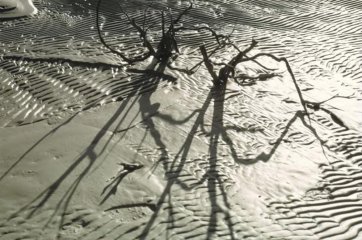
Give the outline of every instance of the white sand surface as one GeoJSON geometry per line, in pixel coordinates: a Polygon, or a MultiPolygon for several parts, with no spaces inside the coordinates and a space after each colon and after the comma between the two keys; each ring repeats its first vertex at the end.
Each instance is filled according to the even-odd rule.
{"type": "MultiPolygon", "coordinates": [[[[308,108],[310,119],[300,113],[303,109],[291,77],[283,63],[278,63],[269,58],[260,58],[258,62],[277,71],[277,77],[240,86],[232,81],[228,82],[225,92],[212,86],[211,77],[203,65],[192,75],[170,69],[160,70],[151,59],[129,67],[117,56],[111,53],[100,43],[95,27],[95,1],[34,1],[39,11],[34,17],[3,20],[0,32],[0,239],[276,239],[361,239],[362,186],[361,77],[361,27],[356,23],[362,12],[362,5],[357,1],[318,1],[268,1],[195,2],[195,8],[186,16],[185,24],[206,23],[223,33],[234,31],[232,37],[239,48],[246,49],[253,37],[260,43],[249,55],[268,52],[288,59],[305,99],[314,102],[324,102],[319,110],[308,108]]],[[[123,51],[135,52],[139,47],[136,43],[139,39],[126,22],[121,21],[116,1],[110,1],[102,5],[100,17],[106,40],[123,51]]],[[[189,68],[202,59],[198,49],[201,40],[211,49],[216,45],[213,37],[202,31],[185,31],[180,38],[180,56],[172,63],[174,67],[189,68]]],[[[152,9],[172,8],[176,13],[189,5],[185,2],[163,1],[154,3],[152,9]]],[[[263,71],[259,64],[248,62],[237,67],[236,73],[255,75],[263,71]]],[[[0,5],[15,6],[22,13],[13,17],[29,15],[37,10],[26,7],[29,2],[0,1],[0,5]]],[[[133,16],[140,16],[144,0],[124,3],[125,9],[133,16]]],[[[213,57],[213,61],[226,61],[236,54],[234,48],[229,47],[213,57]]],[[[157,11],[149,11],[149,22],[157,22],[160,17],[157,11]]],[[[157,30],[151,29],[149,34],[157,39],[157,30]]]]}

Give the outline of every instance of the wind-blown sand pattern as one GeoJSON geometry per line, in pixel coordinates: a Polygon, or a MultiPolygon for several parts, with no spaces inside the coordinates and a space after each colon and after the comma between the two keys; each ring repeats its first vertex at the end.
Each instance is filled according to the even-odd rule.
{"type": "MultiPolygon", "coordinates": [[[[233,31],[232,38],[241,49],[247,47],[253,37],[260,43],[249,55],[264,52],[287,58],[300,85],[304,98],[309,101],[321,102],[338,95],[321,105],[323,109],[310,112],[312,128],[300,114],[302,108],[292,81],[284,65],[265,58],[259,59],[263,64],[276,69],[280,76],[243,86],[229,82],[225,96],[213,89],[210,75],[203,66],[193,75],[167,69],[157,71],[151,59],[130,67],[101,44],[96,29],[96,1],[33,1],[36,14],[0,20],[0,239],[362,239],[362,143],[361,85],[362,81],[362,1],[268,1],[194,1],[194,7],[183,19],[184,26],[207,25],[226,35],[233,31]]],[[[127,1],[103,0],[100,8],[99,19],[104,38],[109,44],[123,52],[137,54],[141,45],[137,34],[122,16],[118,7],[119,1],[130,15],[141,21],[147,0],[127,1]]],[[[191,67],[203,58],[197,48],[202,42],[210,49],[217,45],[209,32],[188,30],[177,36],[181,53],[173,65],[180,68],[191,67]]],[[[175,14],[189,6],[187,1],[162,1],[153,3],[147,14],[147,24],[160,23],[160,14],[155,10],[170,7],[175,14]]],[[[253,63],[247,63],[237,69],[237,73],[258,74],[263,68],[253,63]]],[[[229,59],[236,52],[228,47],[214,59],[229,59]]],[[[149,32],[155,43],[160,39],[158,27],[154,25],[149,32]]]]}

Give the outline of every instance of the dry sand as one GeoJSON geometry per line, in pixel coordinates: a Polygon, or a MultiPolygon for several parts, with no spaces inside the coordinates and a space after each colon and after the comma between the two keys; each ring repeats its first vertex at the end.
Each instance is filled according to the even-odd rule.
{"type": "MultiPolygon", "coordinates": [[[[0,33],[0,239],[265,239],[361,239],[362,191],[362,170],[361,66],[362,29],[360,25],[362,6],[359,1],[267,1],[194,1],[195,7],[185,18],[185,25],[206,23],[221,32],[228,33],[234,28],[233,39],[240,48],[246,48],[253,37],[260,43],[249,55],[265,52],[288,58],[306,100],[320,102],[339,95],[322,105],[323,110],[310,111],[311,123],[299,114],[302,108],[290,76],[284,65],[267,58],[260,58],[261,63],[276,70],[280,75],[271,79],[241,86],[232,81],[228,83],[225,95],[213,88],[209,74],[203,66],[192,76],[168,69],[158,71],[151,59],[130,68],[101,45],[95,27],[95,1],[63,1],[34,1],[34,6],[18,1],[12,17],[38,13],[29,17],[3,20],[0,33]]],[[[138,37],[120,16],[115,0],[101,6],[102,29],[108,42],[132,53],[140,48],[135,43],[138,37]]],[[[186,31],[179,36],[181,54],[173,64],[181,68],[190,67],[202,59],[196,48],[202,40],[210,50],[216,43],[207,32],[186,31]]],[[[176,12],[186,7],[188,2],[165,1],[151,5],[155,10],[169,6],[176,12]]],[[[239,66],[236,72],[255,76],[263,68],[251,62],[239,66]]],[[[140,17],[143,1],[123,2],[126,11],[140,17]]],[[[214,57],[214,61],[226,61],[236,53],[231,47],[214,57]]],[[[159,13],[150,10],[148,23],[159,21],[159,13]]],[[[157,39],[157,31],[150,28],[150,35],[157,39]]],[[[0,5],[10,6],[10,1],[2,0],[0,5]]]]}

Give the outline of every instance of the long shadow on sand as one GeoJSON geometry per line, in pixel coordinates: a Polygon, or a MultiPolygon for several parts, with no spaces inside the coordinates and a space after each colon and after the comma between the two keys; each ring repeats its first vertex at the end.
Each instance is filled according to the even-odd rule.
{"type": "MultiPolygon", "coordinates": [[[[91,170],[95,168],[95,164],[115,136],[114,132],[123,127],[125,118],[135,104],[139,103],[139,109],[145,129],[145,135],[149,133],[160,150],[160,162],[168,158],[167,145],[162,139],[161,134],[152,118],[156,117],[174,125],[182,124],[196,117],[194,122],[185,140],[173,158],[172,163],[162,162],[165,172],[173,172],[172,176],[168,179],[165,187],[157,202],[151,205],[147,203],[141,203],[136,206],[148,206],[153,212],[138,238],[146,239],[162,210],[168,208],[169,224],[173,224],[172,186],[177,184],[187,192],[206,182],[208,197],[210,204],[210,211],[207,230],[205,234],[207,239],[211,239],[217,234],[216,230],[222,220],[216,215],[223,214],[231,239],[236,239],[229,211],[231,207],[217,165],[220,157],[218,153],[220,141],[224,141],[230,148],[234,161],[241,164],[252,164],[258,161],[268,161],[273,155],[292,125],[298,118],[317,136],[315,131],[303,118],[305,113],[298,111],[288,123],[269,153],[262,153],[254,159],[243,159],[239,157],[231,139],[227,133],[228,127],[224,126],[224,108],[226,88],[225,84],[212,87],[201,108],[194,111],[182,120],[175,120],[172,116],[160,114],[153,115],[160,106],[156,103],[151,103],[151,96],[157,89],[160,82],[164,80],[175,81],[173,77],[163,74],[165,67],[162,63],[159,67],[151,66],[154,70],[135,70],[134,72],[141,73],[142,84],[135,85],[131,91],[128,98],[124,99],[120,106],[95,136],[90,143],[68,168],[48,187],[30,202],[10,217],[15,217],[25,210],[30,210],[26,218],[30,218],[40,211],[70,175],[80,169],[80,174],[68,187],[56,205],[53,215],[49,217],[48,224],[60,211],[61,219],[59,225],[59,231],[65,222],[64,218],[73,197],[81,182],[91,170]],[[207,171],[197,184],[190,186],[186,184],[180,179],[182,170],[184,168],[195,138],[195,134],[199,129],[209,136],[208,157],[209,161],[207,171]],[[213,102],[213,111],[211,127],[209,133],[205,128],[205,113],[213,102]],[[95,150],[102,140],[107,140],[100,150],[95,150]],[[105,134],[110,131],[114,131],[110,137],[105,134]],[[82,163],[88,161],[87,165],[83,168],[82,163]],[[152,71],[153,76],[149,77],[152,71]]],[[[129,172],[124,172],[118,176],[111,187],[105,187],[103,191],[106,195],[100,204],[104,203],[111,195],[116,193],[117,187],[129,172]]],[[[59,129],[64,124],[59,126],[46,135],[30,148],[18,161],[20,161],[41,142],[47,137],[59,129]]],[[[129,205],[113,206],[108,210],[135,206],[129,205]]],[[[245,132],[250,130],[234,126],[230,128],[245,132]]],[[[126,233],[118,235],[118,238],[125,237],[126,233]]],[[[123,133],[126,134],[129,125],[123,133]]],[[[6,175],[13,167],[4,174],[6,175]]]]}
{"type": "MultiPolygon", "coordinates": [[[[146,239],[162,210],[167,208],[163,204],[168,203],[169,224],[173,224],[172,187],[176,184],[188,192],[197,186],[206,183],[210,208],[206,237],[208,239],[215,237],[217,228],[221,221],[217,215],[219,213],[223,214],[231,239],[237,239],[229,211],[231,207],[217,165],[219,158],[219,144],[222,140],[227,144],[231,151],[234,161],[241,164],[252,164],[258,161],[269,161],[283,140],[292,124],[299,118],[317,136],[315,130],[303,120],[305,113],[299,110],[288,123],[269,153],[260,153],[256,158],[248,159],[239,158],[232,140],[227,133],[228,127],[224,127],[224,116],[226,84],[212,87],[201,108],[196,110],[189,116],[182,120],[174,120],[172,116],[159,114],[154,116],[175,125],[191,121],[192,117],[197,116],[186,138],[173,158],[171,163],[163,162],[164,171],[175,173],[168,179],[165,187],[157,202],[152,208],[153,213],[147,222],[138,238],[146,239]],[[182,170],[185,166],[193,144],[196,133],[199,129],[209,136],[208,157],[209,161],[207,171],[197,184],[190,186],[186,184],[180,179],[182,170]],[[211,129],[208,133],[205,129],[205,114],[213,101],[213,111],[211,129]]],[[[133,85],[127,98],[123,100],[120,106],[94,137],[89,144],[67,169],[50,185],[31,201],[10,217],[15,217],[25,210],[30,210],[26,218],[30,218],[39,212],[71,175],[80,169],[80,173],[68,187],[57,203],[53,214],[49,217],[48,224],[60,211],[61,219],[59,225],[59,231],[65,222],[65,215],[70,205],[71,201],[79,186],[84,179],[96,165],[95,164],[112,142],[115,136],[115,132],[125,123],[125,117],[138,101],[141,116],[146,129],[145,135],[149,133],[160,150],[160,162],[169,157],[166,144],[162,139],[161,134],[152,118],[152,114],[157,111],[159,104],[151,102],[151,96],[157,89],[161,80],[175,81],[174,77],[164,74],[166,65],[161,64],[157,67],[151,64],[148,70],[135,70],[134,73],[142,73],[138,83],[133,85]],[[100,150],[96,149],[104,139],[106,142],[100,150]],[[109,131],[113,132],[110,137],[106,135],[109,131]],[[83,162],[87,162],[86,167],[82,166],[83,162]],[[139,94],[144,92],[148,94],[139,94]]],[[[125,176],[130,173],[126,172],[119,175],[110,187],[105,187],[103,191],[106,195],[100,204],[108,200],[111,195],[116,193],[117,187],[125,176]]],[[[61,127],[60,126],[46,135],[27,151],[23,155],[0,179],[4,178],[12,168],[49,135],[61,127]]],[[[112,209],[130,207],[130,205],[114,206],[112,209]]],[[[237,130],[241,132],[251,131],[235,126],[237,130]]],[[[124,132],[125,134],[135,119],[134,118],[124,132]]],[[[126,237],[126,232],[116,238],[126,237]]],[[[140,145],[144,144],[141,140],[140,145]]]]}
{"type": "MultiPolygon", "coordinates": [[[[133,101],[132,97],[135,97],[144,92],[153,93],[157,88],[159,83],[164,80],[173,81],[176,79],[171,76],[163,74],[162,71],[146,70],[136,70],[133,72],[141,73],[141,79],[138,79],[139,84],[135,84],[128,97],[124,99],[120,106],[94,137],[89,144],[67,169],[54,182],[31,201],[9,217],[11,218],[16,217],[21,213],[30,210],[26,217],[29,218],[33,217],[37,212],[41,210],[50,199],[70,175],[80,170],[80,172],[73,182],[68,187],[58,202],[52,215],[49,218],[46,227],[51,221],[60,211],[61,219],[59,225],[59,230],[64,223],[64,217],[71,201],[80,184],[85,177],[95,166],[96,161],[100,158],[114,137],[116,131],[120,128],[124,121],[127,114],[137,101],[133,101]],[[96,148],[104,139],[106,142],[100,150],[96,150],[96,148]],[[106,135],[107,132],[112,131],[111,127],[116,125],[112,135],[108,137],[106,135]],[[82,164],[86,161],[88,161],[87,165],[83,168],[82,164]]],[[[12,167],[1,176],[1,179],[5,177],[24,157],[49,136],[63,126],[71,121],[76,116],[74,116],[47,134],[36,143],[20,157],[12,167]]],[[[147,106],[141,109],[142,117],[146,117],[147,112],[149,108],[147,106]]],[[[148,101],[140,96],[140,101],[143,102],[148,101]]],[[[121,182],[122,178],[116,183],[118,184],[121,182]]]]}
{"type": "MultiPolygon", "coordinates": [[[[231,129],[239,132],[256,131],[242,128],[236,126],[228,127],[224,125],[224,108],[226,88],[225,84],[212,87],[201,108],[192,114],[197,114],[196,119],[183,144],[179,149],[174,158],[171,164],[164,163],[165,172],[172,172],[172,178],[168,179],[166,186],[157,203],[153,214],[144,228],[141,235],[138,236],[139,239],[147,239],[149,233],[154,225],[161,210],[167,208],[169,212],[169,224],[173,225],[171,197],[172,199],[172,185],[177,184],[187,191],[191,190],[196,187],[206,182],[209,198],[211,211],[209,215],[208,226],[206,234],[206,239],[213,239],[216,234],[216,230],[222,220],[216,215],[219,213],[223,214],[228,228],[231,239],[237,239],[230,216],[231,207],[221,177],[222,172],[220,172],[217,166],[220,156],[218,155],[219,145],[221,141],[225,142],[231,151],[232,158],[237,163],[245,165],[253,164],[259,161],[269,161],[273,156],[287,134],[290,128],[297,119],[301,119],[304,126],[311,131],[321,144],[323,144],[316,131],[305,119],[306,113],[302,111],[297,111],[293,117],[289,120],[284,129],[277,139],[274,145],[268,153],[263,152],[254,158],[240,158],[234,146],[233,141],[228,135],[227,130],[231,129]],[[195,134],[199,129],[209,136],[209,158],[208,168],[206,172],[199,182],[190,186],[182,182],[180,178],[194,140],[195,134]],[[207,132],[204,124],[206,110],[209,108],[213,101],[213,113],[212,117],[211,130],[207,132]],[[163,206],[166,202],[170,203],[167,207],[163,206]]],[[[160,137],[155,128],[153,130],[156,141],[160,141],[160,137]]],[[[162,142],[161,146],[165,145],[162,142]]],[[[177,122],[172,123],[177,124],[177,122]]]]}

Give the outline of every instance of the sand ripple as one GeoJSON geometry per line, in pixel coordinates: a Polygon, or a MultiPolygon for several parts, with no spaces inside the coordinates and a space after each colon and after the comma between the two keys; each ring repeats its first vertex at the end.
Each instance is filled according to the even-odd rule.
{"type": "MultiPolygon", "coordinates": [[[[283,138],[279,139],[280,134],[286,129],[295,112],[300,109],[293,86],[287,75],[241,88],[230,84],[224,105],[210,92],[211,82],[205,79],[206,73],[203,69],[191,77],[179,72],[166,71],[161,76],[153,70],[142,71],[151,63],[147,62],[130,68],[101,45],[95,29],[95,1],[77,1],[74,6],[64,1],[63,6],[55,1],[48,4],[37,2],[38,14],[29,18],[3,21],[0,30],[0,126],[4,128],[25,125],[45,120],[50,124],[58,124],[76,113],[88,110],[92,111],[111,102],[121,102],[132,97],[141,102],[139,97],[165,87],[177,79],[176,87],[181,97],[179,103],[186,115],[197,116],[191,120],[170,124],[170,119],[146,120],[141,124],[132,125],[136,134],[129,136],[128,149],[155,163],[159,161],[169,185],[169,196],[156,203],[129,208],[140,212],[140,218],[120,220],[125,210],[92,210],[80,207],[68,210],[59,232],[65,238],[70,234],[79,239],[141,239],[147,228],[147,239],[200,239],[210,232],[218,239],[361,239],[362,226],[360,218],[362,211],[362,149],[361,118],[354,117],[361,105],[362,61],[361,53],[362,43],[362,1],[287,1],[283,0],[233,1],[224,2],[212,0],[198,2],[196,8],[184,20],[187,27],[203,22],[227,34],[234,28],[234,41],[241,46],[247,46],[252,38],[260,40],[260,46],[252,53],[267,52],[286,57],[291,64],[306,99],[313,101],[322,101],[337,94],[351,96],[343,102],[327,102],[324,106],[332,112],[338,107],[343,116],[352,116],[350,120],[341,116],[346,126],[342,126],[327,112],[317,111],[312,114],[312,124],[325,144],[323,149],[315,135],[300,121],[295,121],[283,138]],[[139,144],[137,137],[148,131],[153,136],[157,135],[151,124],[156,125],[160,132],[166,133],[161,140],[173,144],[168,148],[156,144],[139,144]],[[254,159],[261,153],[270,151],[279,140],[281,146],[270,161],[252,164],[239,159],[254,159]],[[212,136],[210,129],[221,125],[228,129],[229,140],[212,136]],[[215,112],[223,112],[223,119],[216,122],[215,112]],[[218,146],[218,152],[212,154],[211,146],[218,146]],[[182,138],[173,139],[173,134],[182,138]],[[208,102],[207,95],[214,100],[208,102]]],[[[140,46],[139,38],[120,15],[115,1],[111,1],[101,10],[101,21],[106,40],[113,46],[132,55],[137,54],[140,46]]],[[[54,209],[43,209],[32,225],[22,214],[0,222],[0,234],[9,239],[44,238],[36,228],[54,209]]],[[[213,39],[207,32],[186,31],[179,36],[181,55],[174,64],[179,67],[189,67],[200,59],[196,49],[202,40],[209,49],[216,45],[213,39]]],[[[156,10],[167,6],[177,11],[188,5],[178,1],[154,2],[149,14],[149,23],[157,23],[160,16],[156,10]]],[[[124,8],[137,19],[141,19],[144,1],[133,1],[124,8]]],[[[247,64],[238,70],[252,74],[259,70],[257,66],[247,64]]],[[[155,27],[150,29],[150,35],[157,41],[159,37],[155,27]]],[[[227,58],[232,51],[227,48],[221,57],[227,58]]],[[[283,67],[264,60],[269,64],[283,71],[283,67]]]]}

